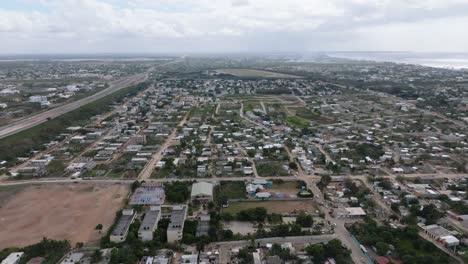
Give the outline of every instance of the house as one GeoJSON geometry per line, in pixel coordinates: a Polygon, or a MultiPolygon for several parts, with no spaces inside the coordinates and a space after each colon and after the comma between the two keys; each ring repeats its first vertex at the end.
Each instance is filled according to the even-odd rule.
{"type": "Polygon", "coordinates": [[[60,264],[71,264],[80,263],[80,262],[83,258],[84,257],[84,253],[80,252],[72,252],[67,254],[60,264]]]}
{"type": "Polygon", "coordinates": [[[189,255],[182,255],[179,263],[191,264],[195,264],[199,263],[198,260],[198,254],[193,254],[189,255]]]}
{"type": "Polygon", "coordinates": [[[174,206],[171,213],[170,220],[171,220],[167,230],[167,239],[168,243],[174,243],[182,239],[184,225],[187,213],[187,206],[183,205],[178,205],[180,206],[174,206]]]}
{"type": "Polygon", "coordinates": [[[24,252],[12,252],[14,253],[10,253],[1,263],[2,264],[15,264],[19,263],[19,262],[21,258],[24,254],[24,252]]]}
{"type": "Polygon", "coordinates": [[[195,183],[192,185],[191,198],[192,201],[196,200],[204,202],[212,201],[213,199],[213,184],[205,182],[197,182],[199,183],[195,183]]]}
{"type": "Polygon", "coordinates": [[[198,177],[202,177],[207,176],[208,171],[207,166],[208,165],[198,165],[197,168],[197,175],[198,177]]]}
{"type": "Polygon", "coordinates": [[[143,241],[151,241],[153,238],[153,234],[156,229],[161,216],[160,211],[161,213],[161,208],[158,206],[151,206],[150,209],[145,212],[145,215],[138,231],[138,238],[143,241]]]}
{"type": "Polygon", "coordinates": [[[460,241],[455,237],[454,237],[452,232],[448,230],[441,226],[435,224],[426,226],[422,224],[418,224],[428,236],[437,241],[439,241],[446,245],[448,247],[456,246],[459,245],[460,241]]]}
{"type": "Polygon", "coordinates": [[[112,232],[111,231],[110,240],[111,242],[120,243],[124,241],[125,241],[126,237],[127,237],[130,226],[133,222],[136,216],[133,209],[125,209],[122,211],[122,215],[119,219],[112,232]]]}

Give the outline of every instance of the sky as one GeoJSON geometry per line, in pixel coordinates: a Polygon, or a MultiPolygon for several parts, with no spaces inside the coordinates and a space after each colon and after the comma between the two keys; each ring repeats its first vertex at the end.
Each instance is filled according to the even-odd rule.
{"type": "Polygon", "coordinates": [[[304,52],[327,51],[417,51],[468,52],[468,0],[188,0],[1,0],[0,5],[0,54],[63,53],[209,53],[244,52],[304,52]]]}

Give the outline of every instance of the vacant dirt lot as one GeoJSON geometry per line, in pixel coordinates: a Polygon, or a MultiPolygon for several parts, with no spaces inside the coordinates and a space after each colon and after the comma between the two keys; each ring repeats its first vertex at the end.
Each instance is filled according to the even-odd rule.
{"type": "Polygon", "coordinates": [[[258,207],[263,207],[267,209],[268,213],[288,214],[297,213],[302,210],[311,213],[315,212],[317,210],[317,206],[313,200],[299,200],[297,201],[265,201],[243,202],[229,202],[229,207],[222,209],[226,212],[234,214],[242,210],[258,207]]]}
{"type": "Polygon", "coordinates": [[[122,202],[127,193],[127,186],[120,186],[58,185],[29,186],[10,198],[0,209],[0,249],[15,246],[25,246],[39,241],[44,237],[57,240],[66,239],[70,240],[73,244],[77,242],[92,243],[97,241],[101,236],[94,230],[97,224],[101,223],[104,227],[103,234],[112,223],[117,210],[122,206],[122,202]]]}

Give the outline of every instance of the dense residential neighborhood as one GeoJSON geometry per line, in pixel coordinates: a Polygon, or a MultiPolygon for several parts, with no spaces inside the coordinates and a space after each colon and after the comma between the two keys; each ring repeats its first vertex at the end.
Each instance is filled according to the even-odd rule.
{"type": "Polygon", "coordinates": [[[1,101],[6,105],[0,120],[5,125],[37,111],[48,111],[60,102],[66,104],[60,95],[78,96],[82,89],[105,89],[106,83],[125,76],[146,72],[148,79],[30,128],[0,139],[1,156],[0,204],[0,258],[3,264],[36,263],[299,263],[462,263],[468,259],[468,183],[467,98],[468,72],[398,64],[330,59],[327,63],[299,63],[279,58],[239,60],[228,58],[175,57],[98,64],[77,62],[34,64],[0,68],[1,101]],[[24,90],[30,79],[59,80],[64,85],[53,85],[45,93],[24,90]],[[27,215],[19,209],[26,200],[34,202],[27,215]],[[71,76],[75,79],[93,78],[87,81],[62,82],[71,76]]]}

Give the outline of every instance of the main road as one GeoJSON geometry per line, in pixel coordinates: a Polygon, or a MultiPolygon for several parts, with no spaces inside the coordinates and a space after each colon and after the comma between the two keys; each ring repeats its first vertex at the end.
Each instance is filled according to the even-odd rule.
{"type": "Polygon", "coordinates": [[[74,110],[82,106],[97,100],[113,93],[121,89],[146,81],[148,77],[148,73],[141,73],[117,80],[111,82],[109,87],[101,91],[90,96],[52,109],[26,118],[20,120],[5,126],[0,127],[0,139],[14,134],[45,122],[50,119],[54,118],[66,113],[74,110]]]}

